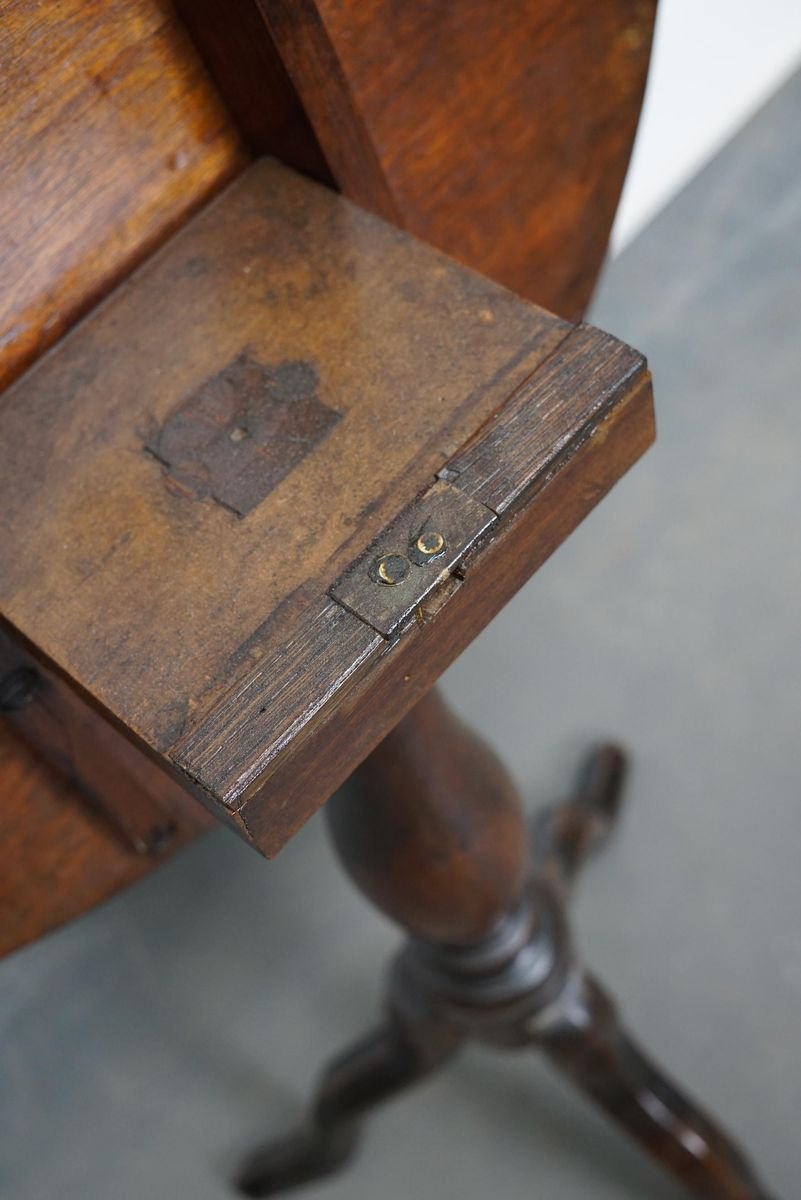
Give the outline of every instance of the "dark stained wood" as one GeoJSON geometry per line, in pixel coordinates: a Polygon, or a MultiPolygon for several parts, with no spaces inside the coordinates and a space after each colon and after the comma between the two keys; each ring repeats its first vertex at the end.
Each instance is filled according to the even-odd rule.
{"type": "Polygon", "coordinates": [[[286,361],[267,367],[245,351],[179,403],[145,445],[147,450],[165,467],[172,483],[198,499],[210,498],[242,518],[259,505],[280,482],[326,437],[343,415],[320,401],[318,372],[309,361],[286,361]]]}
{"type": "Polygon", "coordinates": [[[452,716],[435,690],[384,739],[356,773],[351,784],[331,799],[325,811],[340,861],[359,887],[378,908],[415,935],[448,944],[471,943],[485,936],[520,899],[527,870],[527,839],[522,809],[510,780],[494,754],[452,716]]]}
{"type": "MultiPolygon", "coordinates": [[[[300,822],[313,813],[321,795],[332,794],[361,759],[428,688],[654,438],[650,380],[642,357],[600,331],[581,327],[564,340],[526,386],[533,428],[555,413],[554,440],[541,436],[538,459],[530,457],[530,443],[522,439],[516,456],[505,437],[500,444],[510,453],[499,456],[500,479],[528,509],[526,522],[517,525],[515,505],[497,504],[510,515],[506,524],[484,523],[484,536],[445,570],[435,590],[411,610],[402,588],[401,611],[409,617],[405,624],[361,607],[368,629],[382,628],[386,638],[361,643],[360,662],[354,659],[354,643],[348,640],[344,657],[339,657],[340,644],[318,640],[311,623],[291,639],[292,678],[301,689],[318,665],[324,668],[325,703],[302,711],[281,705],[262,713],[258,699],[269,678],[276,677],[280,696],[286,671],[278,667],[281,650],[232,686],[221,703],[212,707],[168,753],[211,796],[223,797],[247,835],[267,854],[275,853],[300,822]],[[588,454],[589,475],[570,475],[573,488],[567,496],[546,494],[547,485],[576,458],[588,454]],[[623,430],[615,440],[619,456],[607,444],[619,418],[623,430]],[[484,580],[484,595],[465,586],[477,577],[484,580]],[[296,660],[299,642],[310,648],[302,663],[296,660]],[[433,619],[447,603],[449,611],[434,629],[433,619]],[[591,474],[596,463],[602,469],[601,483],[591,474]],[[572,435],[563,437],[568,412],[572,435]],[[561,392],[553,383],[558,373],[563,381],[561,392]],[[283,731],[286,726],[294,731],[291,743],[283,731]]],[[[400,517],[394,519],[356,563],[369,587],[371,558],[395,545],[400,517]]],[[[360,612],[360,594],[355,591],[349,569],[349,590],[344,593],[342,579],[331,590],[354,612],[360,612]]],[[[481,462],[481,437],[446,464],[444,474],[451,475],[450,462],[481,462]]],[[[491,444],[506,427],[504,409],[485,434],[491,444]]],[[[520,394],[513,397],[511,421],[521,420],[520,394]]],[[[466,484],[472,487],[473,475],[466,471],[466,484]]],[[[462,478],[454,471],[456,489],[462,478]]]]}
{"type": "MultiPolygon", "coordinates": [[[[0,511],[3,613],[10,624],[124,730],[265,851],[272,854],[362,758],[364,732],[346,729],[338,715],[365,683],[381,697],[364,729],[375,742],[403,715],[405,688],[388,697],[379,686],[385,658],[405,674],[417,669],[421,628],[448,602],[439,648],[428,660],[429,683],[465,644],[461,626],[476,632],[476,617],[463,602],[463,581],[491,572],[495,611],[509,596],[494,548],[508,543],[495,526],[440,576],[437,587],[394,634],[396,647],[326,593],[441,471],[474,485],[462,445],[480,462],[483,424],[506,480],[523,471],[514,488],[519,503],[583,445],[604,443],[604,417],[635,403],[640,424],[622,459],[608,458],[619,475],[650,437],[650,399],[643,361],[607,335],[567,326],[278,165],[257,164],[8,394],[0,414],[0,437],[16,451],[3,480],[0,511]],[[281,437],[294,438],[283,385],[300,380],[298,438],[307,438],[310,387],[316,403],[339,417],[244,518],[219,492],[219,461],[250,463],[265,407],[278,406],[281,437]],[[273,783],[284,758],[329,723],[342,749],[325,748],[299,799],[296,783],[273,783]],[[201,483],[160,460],[163,434],[179,419],[193,448],[187,460],[201,483]],[[512,395],[511,422],[537,430],[510,456],[503,411],[512,395]],[[266,395],[254,410],[254,372],[266,395]],[[31,434],[46,426],[47,442],[31,434]]],[[[585,481],[579,480],[577,520],[595,498],[585,481]]],[[[527,549],[517,587],[537,561],[527,549]]],[[[536,525],[548,523],[549,507],[544,500],[536,525]]]]}
{"type": "MultiPolygon", "coordinates": [[[[268,0],[256,0],[256,4],[309,118],[335,182],[349,198],[395,224],[404,226],[407,217],[397,205],[381,159],[381,154],[354,99],[351,79],[327,30],[321,6],[314,0],[268,0]]],[[[394,36],[383,41],[383,70],[397,49],[394,36]]],[[[350,14],[343,12],[346,22],[350,14]]]]}
{"type": "Polygon", "coordinates": [[[176,0],[175,7],[198,49],[249,149],[257,155],[272,154],[288,165],[321,182],[332,183],[330,173],[308,120],[254,0],[176,0]]]}
{"type": "Polygon", "coordinates": [[[376,651],[382,640],[379,634],[324,594],[312,599],[307,588],[302,606],[288,604],[271,648],[252,669],[228,686],[221,698],[168,750],[168,757],[215,802],[221,802],[238,816],[239,795],[258,781],[282,753],[327,706],[336,704],[360,666],[376,651]]]}
{"type": "MultiPolygon", "coordinates": [[[[0,45],[6,79],[17,84],[3,92],[4,169],[0,192],[0,236],[4,248],[4,283],[10,282],[0,374],[7,379],[60,334],[75,318],[242,161],[226,119],[168,5],[157,0],[70,2],[48,7],[15,0],[6,7],[0,45]]],[[[484,144],[481,171],[495,181],[493,203],[506,219],[494,221],[495,234],[546,283],[536,294],[561,312],[574,311],[577,289],[585,294],[601,256],[595,232],[589,238],[591,260],[563,269],[580,256],[584,235],[599,228],[598,186],[581,183],[581,150],[570,134],[569,108],[573,106],[581,129],[588,113],[588,88],[569,88],[528,45],[528,60],[537,61],[538,95],[552,97],[535,115],[537,171],[549,209],[556,211],[558,198],[582,196],[586,212],[575,219],[568,247],[545,235],[553,219],[533,221],[522,238],[519,221],[508,221],[509,137],[484,144]],[[561,88],[564,142],[546,135],[561,88]]],[[[5,740],[0,761],[0,793],[17,795],[23,778],[27,797],[13,808],[18,841],[32,862],[29,872],[20,861],[7,883],[22,888],[22,911],[37,893],[38,864],[68,861],[67,846],[83,867],[37,896],[41,931],[33,920],[19,926],[25,940],[92,905],[152,862],[127,851],[107,829],[82,812],[64,785],[15,741],[5,740]]],[[[237,0],[229,5],[180,2],[181,15],[250,148],[271,151],[319,178],[326,167],[254,0],[237,0]]],[[[441,224],[453,223],[452,250],[472,262],[472,228],[486,225],[491,209],[477,215],[475,181],[455,172],[459,187],[440,186],[429,194],[441,224]]],[[[620,130],[598,127],[588,162],[610,195],[621,173],[634,116],[626,100],[620,130]]],[[[648,47],[641,41],[651,16],[624,3],[605,7],[611,42],[631,45],[631,69],[644,73],[648,47]]],[[[450,153],[459,160],[477,130],[483,138],[492,121],[468,106],[457,111],[439,106],[454,135],[440,137],[435,153],[444,180],[450,153]]],[[[576,45],[576,24],[556,13],[544,20],[534,39],[551,39],[552,62],[565,61],[559,46],[576,45]]],[[[420,60],[420,76],[441,91],[452,60],[435,53],[420,60]]],[[[410,132],[397,123],[383,149],[403,158],[410,132]]],[[[578,73],[585,79],[606,60],[595,42],[584,41],[587,62],[578,73]]],[[[388,38],[395,58],[400,43],[392,19],[374,32],[388,38]]],[[[418,51],[413,38],[405,43],[405,69],[414,72],[418,51]]],[[[504,72],[496,72],[494,88],[506,105],[504,72]]],[[[369,719],[358,741],[369,742],[376,734],[369,719]]],[[[336,746],[332,778],[341,770],[341,747],[336,746]]],[[[380,53],[380,74],[391,56],[380,53]]],[[[420,19],[409,4],[406,18],[420,19]]]]}
{"type": "Polygon", "coordinates": [[[535,828],[536,861],[528,862],[529,839],[515,787],[498,759],[432,695],[418,704],[357,771],[350,787],[334,796],[326,809],[335,846],[344,866],[358,887],[409,935],[389,970],[383,1023],[325,1068],[309,1111],[296,1133],[268,1142],[249,1156],[237,1180],[241,1193],[253,1197],[271,1196],[342,1170],[357,1149],[364,1120],[374,1108],[440,1069],[469,1041],[518,1052],[537,1049],[669,1174],[700,1200],[769,1200],[769,1193],[738,1143],[635,1044],[605,991],[584,969],[570,938],[567,903],[576,872],[609,835],[620,811],[625,758],[618,746],[602,746],[593,754],[574,794],[542,813],[535,828]]]}
{"type": "MultiPolygon", "coordinates": [[[[380,740],[384,729],[376,714],[399,720],[428,690],[445,668],[560,543],[650,442],[653,426],[645,382],[639,391],[612,411],[590,440],[547,481],[535,505],[523,509],[484,552],[491,555],[482,574],[468,572],[450,600],[454,617],[444,624],[428,619],[405,632],[409,651],[403,661],[385,651],[350,691],[342,692],[337,718],[299,742],[281,759],[271,781],[272,792],[285,798],[284,810],[264,808],[264,823],[253,817],[253,837],[278,848],[316,808],[315,788],[332,791],[348,776],[352,759],[363,759],[380,740]]],[[[6,801],[3,808],[4,844],[12,848],[0,888],[0,945],[4,953],[65,922],[151,869],[155,860],[130,853],[106,825],[91,817],[75,793],[7,734],[0,734],[0,776],[6,801]]]]}
{"type": "Polygon", "coordinates": [[[8,381],[63,333],[79,316],[245,162],[238,137],[190,41],[166,0],[62,0],[57,4],[12,0],[4,4],[0,33],[0,161],[0,257],[3,275],[0,308],[0,384],[8,381]]]}
{"type": "Polygon", "coordinates": [[[464,0],[457,4],[386,0],[255,0],[304,106],[337,183],[346,195],[540,304],[574,318],[586,307],[603,257],[634,138],[647,71],[655,11],[655,0],[618,0],[590,6],[577,0],[464,0]]]}
{"type": "Polygon", "coordinates": [[[522,384],[490,425],[481,430],[469,446],[451,459],[439,474],[501,516],[525,492],[530,500],[533,488],[564,458],[577,450],[577,439],[587,440],[617,401],[641,380],[644,368],[643,357],[631,348],[588,326],[578,326],[538,371],[522,384]]]}
{"type": "MultiPolygon", "coordinates": [[[[568,334],[570,327],[274,163],[258,163],[5,396],[0,416],[0,438],[15,451],[2,482],[2,606],[9,622],[137,740],[171,760],[203,797],[235,811],[281,748],[334,708],[361,658],[373,652],[375,632],[343,610],[353,634],[323,639],[325,654],[313,653],[308,637],[328,589],[381,530],[432,481],[449,458],[568,334]],[[243,354],[275,378],[288,364],[315,378],[319,402],[341,418],[243,519],[211,492],[190,486],[151,451],[176,414],[243,354]],[[303,647],[312,670],[304,693],[281,688],[270,664],[284,656],[288,642],[303,647]],[[184,751],[196,727],[219,720],[212,750],[200,763],[184,751]],[[223,718],[240,695],[248,718],[228,735],[223,718]]],[[[235,422],[225,443],[248,462],[252,444],[235,422]]],[[[231,387],[250,388],[249,376],[236,374],[231,387]]],[[[272,391],[270,404],[283,405],[283,395],[272,391]]]]}
{"type": "MultiPolygon", "coordinates": [[[[24,121],[6,120],[6,148],[14,148],[11,159],[48,186],[24,192],[23,209],[46,216],[57,207],[66,232],[73,236],[74,262],[53,237],[53,222],[40,223],[36,252],[25,264],[34,293],[42,284],[43,327],[20,348],[14,331],[1,366],[10,373],[49,342],[178,220],[190,194],[203,195],[242,162],[221,110],[167,6],[152,2],[123,6],[108,1],[93,6],[61,5],[46,13],[22,1],[10,6],[0,44],[22,66],[35,63],[17,97],[7,89],[7,117],[32,85],[38,85],[34,109],[44,136],[25,140],[24,121]],[[80,91],[82,54],[114,88],[80,91]],[[83,128],[79,155],[71,154],[78,127],[64,113],[71,104],[90,123],[83,128]],[[44,274],[27,270],[44,253],[44,274]],[[66,170],[75,185],[70,192],[60,185],[66,170]],[[79,223],[83,215],[91,226],[91,237],[79,223]],[[101,139],[104,158],[98,156],[95,134],[101,139]],[[166,145],[167,169],[162,169],[162,145],[166,145]]],[[[313,136],[256,5],[241,0],[224,7],[202,2],[196,5],[180,4],[181,14],[251,149],[271,151],[322,179],[326,171],[313,136]]],[[[98,881],[141,871],[144,861],[127,854],[103,827],[104,839],[93,841],[98,881]]],[[[466,249],[452,248],[470,260],[471,197],[475,190],[451,192],[437,200],[445,222],[455,220],[466,249]]],[[[564,146],[538,138],[538,175],[548,177],[554,199],[568,175],[564,146]],[[544,170],[548,155],[561,154],[559,168],[544,170]]],[[[59,781],[28,757],[20,768],[37,797],[50,797],[40,811],[62,811],[59,781]]],[[[632,26],[630,5],[617,6],[621,38],[634,46],[639,36],[632,26]]],[[[563,271],[564,294],[541,295],[562,311],[570,311],[574,281],[563,271]]],[[[520,229],[507,221],[494,235],[520,250],[520,229]]],[[[47,831],[32,803],[17,810],[43,838],[47,831]]],[[[569,19],[559,31],[551,19],[543,24],[542,35],[571,38],[569,19]]],[[[485,156],[488,175],[505,144],[496,140],[485,156]]],[[[398,44],[396,19],[373,32],[398,44]]],[[[6,748],[0,784],[16,770],[12,751],[6,748]]],[[[450,113],[457,153],[461,152],[460,114],[450,113]]],[[[619,138],[603,139],[604,155],[620,156],[619,138]]],[[[420,67],[430,79],[441,67],[435,54],[420,67]]],[[[65,808],[78,829],[85,818],[74,802],[65,808]]],[[[584,114],[586,90],[566,96],[584,114]]],[[[391,139],[402,158],[405,131],[398,127],[391,139]]],[[[77,910],[66,895],[60,897],[65,919],[77,910]]],[[[594,207],[590,224],[597,220],[597,203],[590,187],[584,201],[594,207]]],[[[411,40],[405,57],[414,71],[415,45],[411,40]]],[[[620,161],[616,158],[603,179],[614,180],[620,161]]],[[[508,163],[496,174],[501,192],[507,176],[508,163]]],[[[441,140],[438,153],[444,169],[447,145],[441,140]]],[[[551,266],[543,260],[537,267],[548,278],[551,266]]],[[[373,157],[352,164],[357,174],[373,157]]],[[[25,288],[15,287],[13,299],[25,298],[25,288]]],[[[597,43],[584,49],[597,57],[597,43]]],[[[6,170],[4,181],[19,182],[6,170]]],[[[375,735],[367,721],[368,739],[375,735]]]]}

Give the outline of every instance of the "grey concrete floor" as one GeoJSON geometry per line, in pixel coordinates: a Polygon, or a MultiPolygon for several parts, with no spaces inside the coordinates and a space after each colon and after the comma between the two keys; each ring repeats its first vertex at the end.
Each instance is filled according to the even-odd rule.
{"type": "MultiPolygon", "coordinates": [[[[788,1200],[801,1190],[801,796],[801,630],[801,473],[801,79],[795,79],[608,271],[592,319],[649,352],[657,384],[660,442],[460,660],[444,681],[452,702],[487,732],[506,757],[533,806],[565,791],[580,752],[599,735],[621,736],[635,752],[629,808],[615,844],[586,874],[576,906],[576,930],[587,959],[617,993],[640,1037],[748,1143],[777,1194],[788,1200]]],[[[296,1116],[320,1059],[374,1020],[382,963],[397,935],[353,894],[332,863],[318,818],[269,866],[221,830],[148,881],[82,921],[0,964],[0,1196],[5,1200],[224,1200],[228,1173],[243,1149],[296,1116]]],[[[613,1200],[681,1194],[533,1057],[512,1058],[477,1049],[413,1096],[385,1110],[372,1126],[364,1153],[346,1176],[307,1191],[308,1200],[471,1200],[485,1197],[613,1200]]]]}

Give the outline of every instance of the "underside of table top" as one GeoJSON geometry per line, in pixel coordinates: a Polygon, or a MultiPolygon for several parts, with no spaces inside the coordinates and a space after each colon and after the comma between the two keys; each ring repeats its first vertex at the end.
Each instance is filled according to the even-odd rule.
{"type": "Polygon", "coordinates": [[[608,336],[548,314],[273,161],[257,162],[0,400],[0,441],[14,449],[0,485],[0,610],[10,633],[103,718],[266,853],[273,853],[331,793],[647,445],[652,435],[649,380],[642,357],[608,336]],[[396,553],[407,560],[418,534],[427,530],[443,538],[443,552],[409,564],[404,580],[390,585],[374,575],[379,558],[396,553]]]}

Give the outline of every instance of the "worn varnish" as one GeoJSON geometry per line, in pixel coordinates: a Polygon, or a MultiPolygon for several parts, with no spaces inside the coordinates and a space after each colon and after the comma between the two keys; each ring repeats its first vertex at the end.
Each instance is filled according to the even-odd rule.
{"type": "Polygon", "coordinates": [[[240,140],[191,43],[166,0],[61,0],[56,4],[11,0],[4,4],[0,24],[0,261],[0,386],[13,377],[244,163],[240,140]]]}
{"type": "Polygon", "coordinates": [[[513,784],[496,758],[447,708],[435,689],[388,735],[355,773],[351,786],[336,795],[326,809],[327,821],[341,864],[372,903],[416,937],[447,944],[468,944],[484,938],[519,901],[525,882],[528,850],[526,824],[513,784]]]}
{"type": "Polygon", "coordinates": [[[532,487],[575,450],[577,441],[591,436],[604,417],[623,396],[642,379],[643,357],[625,344],[617,342],[590,326],[579,325],[533,376],[523,382],[496,417],[442,469],[440,475],[460,491],[466,492],[500,516],[525,493],[530,500],[532,487]]]}
{"type": "Polygon", "coordinates": [[[656,0],[613,0],[593,5],[574,0],[464,0],[457,4],[385,0],[252,0],[278,49],[338,185],[348,196],[538,303],[574,318],[584,311],[602,261],[635,134],[647,72],[656,0]]]}
{"type": "MultiPolygon", "coordinates": [[[[17,450],[2,483],[2,610],[5,618],[85,694],[216,811],[227,815],[264,850],[271,854],[359,761],[363,733],[345,732],[337,714],[382,678],[384,658],[413,670],[417,624],[393,652],[383,634],[327,594],[345,571],[451,461],[459,464],[487,421],[487,436],[497,438],[505,406],[558,350],[565,383],[564,405],[553,404],[553,371],[543,374],[544,414],[559,413],[553,444],[544,436],[539,457],[520,464],[540,481],[571,445],[633,404],[643,432],[614,464],[615,475],[636,457],[650,433],[649,395],[642,361],[605,335],[576,330],[272,162],[258,163],[7,395],[0,413],[0,439],[17,450]],[[288,761],[330,728],[343,743],[303,793],[270,782],[288,761]],[[221,493],[219,482],[239,453],[248,465],[260,448],[270,486],[245,504],[221,493]],[[275,448],[265,428],[288,440],[294,466],[282,478],[269,476],[275,448]],[[184,420],[193,451],[179,470],[164,438],[184,420]],[[593,345],[592,387],[571,390],[577,372],[587,374],[587,341],[593,345]]],[[[442,671],[472,619],[458,603],[462,574],[424,605],[429,616],[447,600],[446,635],[432,661],[442,671]]],[[[410,690],[377,703],[367,729],[376,742],[401,715],[410,690]]],[[[471,574],[480,579],[496,551],[490,546],[475,555],[471,574]]],[[[492,590],[497,606],[508,596],[497,565],[492,590]]],[[[584,480],[579,505],[582,516],[593,500],[584,480]]]]}
{"type": "MultiPolygon", "coordinates": [[[[164,751],[216,700],[219,687],[285,645],[286,627],[276,630],[275,613],[302,614],[378,531],[433,477],[446,459],[564,337],[570,328],[288,171],[265,161],[194,221],[26,379],[6,394],[0,417],[0,438],[18,448],[3,481],[3,604],[5,613],[40,647],[146,740],[164,751]],[[185,483],[153,453],[175,413],[243,352],[275,372],[288,363],[304,363],[316,373],[318,401],[339,418],[319,442],[243,519],[226,503],[185,483]],[[87,633],[88,608],[103,613],[103,648],[87,633]],[[30,434],[38,425],[49,429],[46,441],[30,434]]],[[[250,457],[251,436],[221,440],[217,448],[250,457]]],[[[291,448],[305,433],[286,429],[291,448]]]]}
{"type": "Polygon", "coordinates": [[[358,1147],[365,1118],[390,1097],[396,1097],[446,1065],[469,1042],[526,1053],[536,1049],[649,1157],[699,1200],[770,1200],[771,1195],[741,1145],[636,1044],[606,990],[585,970],[573,947],[567,905],[577,875],[591,854],[606,842],[621,810],[627,759],[619,746],[607,744],[593,752],[568,798],[543,810],[529,830],[515,785],[494,753],[451,714],[434,689],[384,740],[325,809],[339,859],[357,887],[408,935],[387,971],[382,1023],[335,1058],[323,1072],[314,1098],[297,1131],[272,1139],[249,1155],[237,1179],[241,1195],[273,1196],[342,1171],[358,1147]]]}

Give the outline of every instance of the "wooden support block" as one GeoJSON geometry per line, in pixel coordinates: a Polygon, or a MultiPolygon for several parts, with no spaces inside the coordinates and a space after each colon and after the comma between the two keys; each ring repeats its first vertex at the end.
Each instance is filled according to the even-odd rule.
{"type": "Polygon", "coordinates": [[[150,872],[154,865],[185,844],[197,827],[190,822],[206,816],[196,803],[194,815],[155,861],[152,856],[132,853],[103,815],[87,804],[86,796],[22,742],[5,722],[0,722],[0,778],[3,786],[0,810],[0,837],[4,850],[4,865],[0,880],[0,958],[79,915],[150,872]]]}
{"type": "MultiPolygon", "coordinates": [[[[272,161],[255,164],[6,394],[0,406],[0,442],[13,450],[0,483],[0,614],[22,664],[30,653],[47,668],[49,719],[68,725],[75,698],[92,709],[172,788],[178,783],[267,854],[273,854],[347,776],[648,444],[653,433],[649,381],[643,358],[596,329],[570,326],[272,161]],[[405,560],[398,585],[377,575],[376,560],[388,554],[405,560]]],[[[44,744],[34,701],[12,717],[22,733],[44,744]]],[[[69,771],[89,788],[89,754],[73,741],[69,771]]]]}
{"type": "Polygon", "coordinates": [[[577,318],[585,309],[603,259],[634,139],[648,67],[657,0],[607,0],[592,5],[575,0],[461,0],[457,3],[398,0],[231,0],[223,19],[210,0],[180,0],[179,8],[220,89],[256,151],[274,153],[294,166],[301,151],[314,172],[318,145],[337,184],[346,196],[525,296],[562,314],[577,318]],[[276,136],[276,110],[296,127],[289,159],[276,136]],[[271,63],[277,57],[288,77],[278,89],[271,63]],[[297,126],[298,99],[311,128],[297,126]]]}

